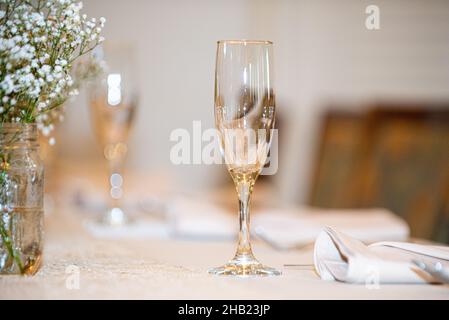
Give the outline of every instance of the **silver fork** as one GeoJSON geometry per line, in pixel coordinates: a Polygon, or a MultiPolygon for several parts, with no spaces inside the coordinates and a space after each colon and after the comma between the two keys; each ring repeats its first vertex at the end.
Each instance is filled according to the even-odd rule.
{"type": "Polygon", "coordinates": [[[417,267],[426,272],[436,279],[442,283],[444,283],[449,284],[449,270],[446,270],[443,266],[441,262],[437,262],[432,264],[430,263],[419,260],[412,260],[412,261],[417,267]]]}

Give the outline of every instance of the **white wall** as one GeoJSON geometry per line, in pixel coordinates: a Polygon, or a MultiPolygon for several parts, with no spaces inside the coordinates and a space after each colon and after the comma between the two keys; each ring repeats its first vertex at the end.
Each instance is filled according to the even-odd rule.
{"type": "MultiPolygon", "coordinates": [[[[290,202],[302,202],[306,199],[312,160],[315,150],[318,119],[325,105],[332,101],[356,104],[373,99],[403,99],[449,100],[449,1],[392,0],[354,1],[246,0],[195,0],[89,0],[84,2],[86,12],[91,16],[104,16],[108,19],[105,31],[107,39],[111,41],[126,39],[136,44],[141,96],[140,108],[131,143],[129,167],[152,172],[171,172],[181,188],[206,188],[221,180],[224,168],[205,166],[174,167],[169,161],[170,131],[180,127],[191,129],[193,120],[201,120],[204,127],[213,127],[213,80],[216,41],[220,39],[256,38],[273,40],[275,44],[275,74],[278,110],[286,125],[281,137],[284,143],[277,180],[280,199],[290,202]],[[381,30],[369,32],[365,27],[365,7],[373,3],[380,7],[381,30]]],[[[90,127],[85,99],[81,96],[68,110],[66,122],[60,129],[60,156],[80,161],[84,159],[101,160],[90,127]]]]}

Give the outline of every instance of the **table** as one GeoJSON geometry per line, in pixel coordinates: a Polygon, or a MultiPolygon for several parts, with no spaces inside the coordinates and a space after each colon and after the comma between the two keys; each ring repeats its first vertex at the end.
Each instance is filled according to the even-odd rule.
{"type": "Polygon", "coordinates": [[[10,276],[0,276],[0,299],[15,299],[19,298],[34,299],[449,299],[449,285],[382,285],[377,289],[371,289],[366,286],[323,281],[319,279],[312,266],[312,250],[300,251],[278,252],[257,241],[253,245],[256,256],[266,264],[279,268],[283,273],[281,277],[255,278],[236,278],[213,276],[206,273],[209,267],[218,266],[231,257],[235,248],[235,243],[224,241],[191,241],[172,239],[158,239],[110,240],[93,238],[83,227],[81,217],[73,207],[57,207],[46,222],[46,237],[43,268],[33,277],[10,276]],[[283,264],[294,264],[309,264],[305,267],[284,267],[283,264]]]}

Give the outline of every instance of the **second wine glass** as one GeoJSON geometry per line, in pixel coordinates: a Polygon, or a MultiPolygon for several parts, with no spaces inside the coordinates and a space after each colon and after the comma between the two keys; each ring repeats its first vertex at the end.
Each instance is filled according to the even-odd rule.
{"type": "Polygon", "coordinates": [[[127,45],[112,44],[106,46],[100,51],[95,52],[105,63],[104,71],[97,82],[91,87],[89,100],[90,104],[92,122],[95,134],[103,152],[104,157],[108,164],[109,174],[108,173],[109,206],[102,218],[102,222],[108,225],[122,225],[129,221],[129,217],[125,212],[122,205],[123,189],[123,172],[125,160],[128,150],[128,138],[133,123],[135,111],[137,107],[137,93],[135,85],[135,68],[131,67],[134,60],[131,57],[133,53],[131,47],[127,45]]]}

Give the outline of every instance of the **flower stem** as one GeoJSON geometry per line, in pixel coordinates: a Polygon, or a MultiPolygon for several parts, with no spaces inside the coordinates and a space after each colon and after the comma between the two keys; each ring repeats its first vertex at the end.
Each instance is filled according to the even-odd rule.
{"type": "MultiPolygon", "coordinates": [[[[6,228],[4,224],[4,220],[0,217],[0,234],[2,241],[2,243],[6,248],[10,257],[14,260],[21,274],[24,274],[24,267],[22,262],[20,256],[14,248],[11,241],[12,237],[11,238],[11,233],[7,230],[12,228],[6,228]]],[[[0,185],[2,188],[5,187],[5,182],[7,178],[6,164],[1,172],[0,177],[0,185]]],[[[3,161],[6,161],[6,157],[4,154],[2,157],[3,161]]],[[[5,199],[0,199],[0,201],[6,203],[6,201],[1,201],[5,199]]]]}
{"type": "Polygon", "coordinates": [[[0,224],[0,236],[1,234],[2,241],[5,246],[7,250],[9,255],[14,259],[16,263],[19,268],[21,274],[25,273],[24,272],[24,267],[19,255],[18,255],[11,242],[11,239],[6,229],[3,224],[3,219],[0,224]]]}

